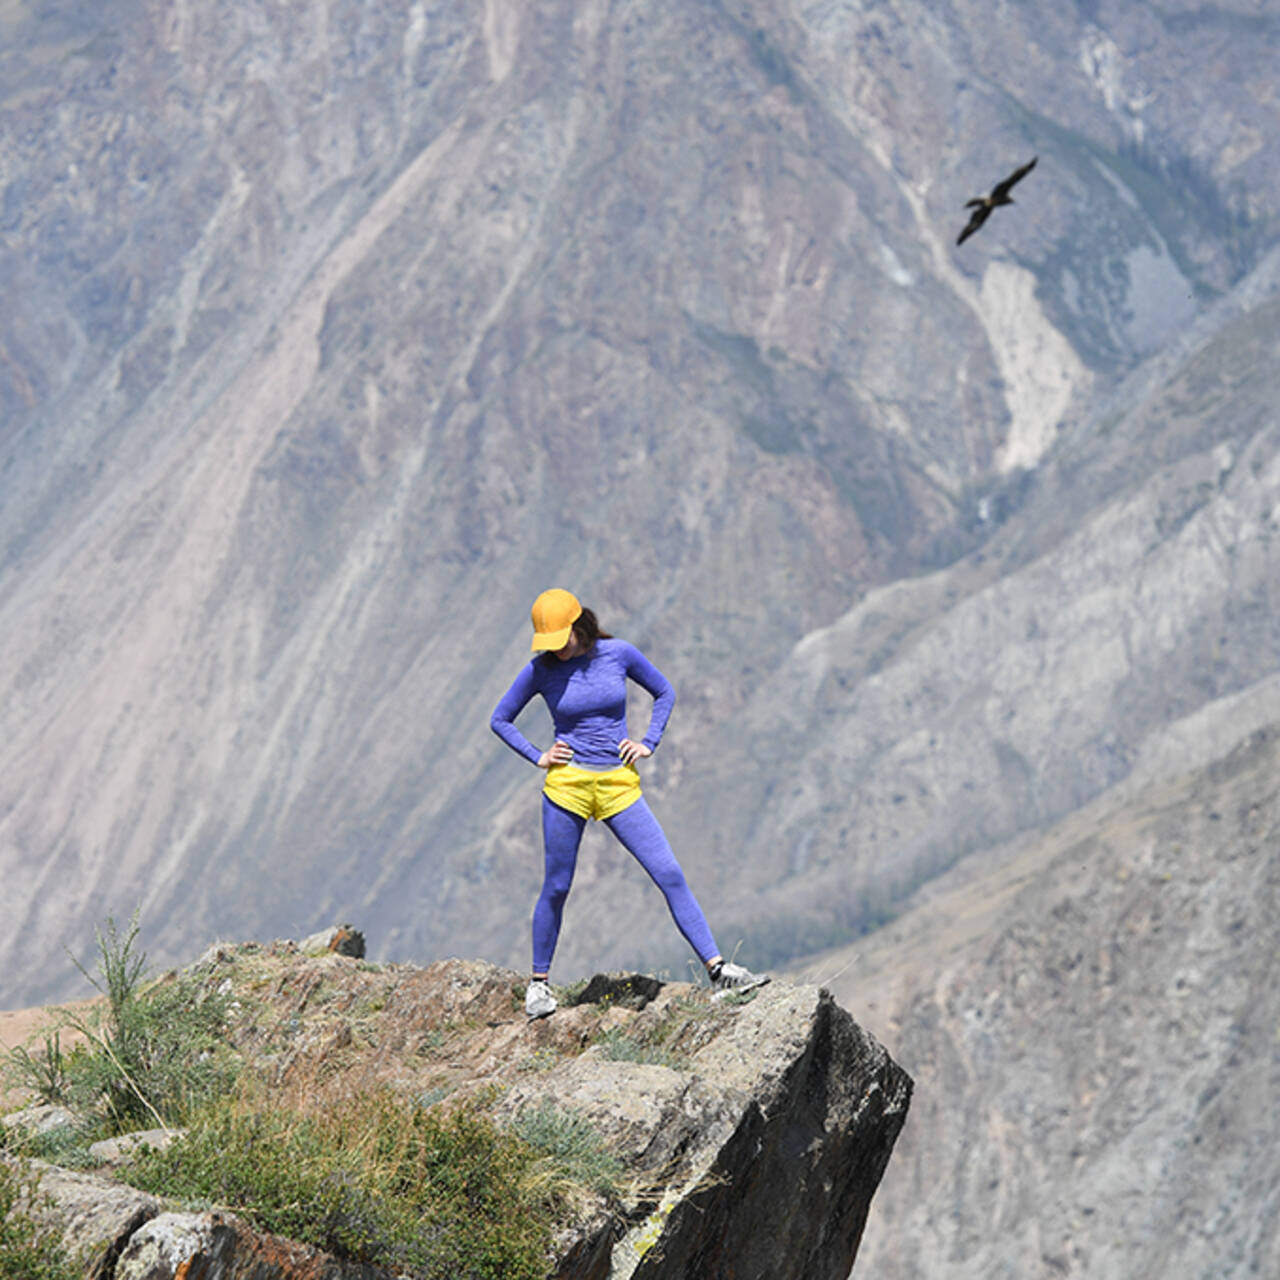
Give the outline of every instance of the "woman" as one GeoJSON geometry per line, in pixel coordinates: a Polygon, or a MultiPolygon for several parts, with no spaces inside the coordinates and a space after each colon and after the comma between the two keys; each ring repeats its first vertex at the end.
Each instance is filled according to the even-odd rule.
{"type": "Polygon", "coordinates": [[[702,912],[657,821],[641,795],[636,760],[650,756],[659,743],[675,700],[671,684],[634,646],[603,633],[593,612],[584,608],[570,592],[556,588],[541,593],[532,607],[534,659],[522,670],[493,713],[490,726],[511,748],[547,773],[543,791],[542,816],[545,856],[544,883],[533,915],[533,970],[526,996],[526,1013],[531,1019],[549,1015],[558,1007],[547,980],[582,836],[588,819],[602,820],[661,888],[677,927],[703,962],[715,991],[757,986],[770,980],[722,959],[702,912]],[[543,697],[552,715],[557,738],[549,750],[540,752],[515,726],[514,720],[537,693],[543,697]],[[655,698],[648,731],[639,742],[628,737],[626,721],[626,680],[630,677],[655,698]]]}

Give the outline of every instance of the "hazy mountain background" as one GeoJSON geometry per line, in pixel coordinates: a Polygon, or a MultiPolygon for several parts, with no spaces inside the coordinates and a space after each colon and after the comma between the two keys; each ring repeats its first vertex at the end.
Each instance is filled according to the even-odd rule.
{"type": "Polygon", "coordinates": [[[1280,735],[1274,725],[1249,735],[1223,758],[1159,785],[1144,777],[1123,785],[1049,830],[969,858],[924,890],[922,900],[885,930],[813,964],[808,976],[823,979],[912,1070],[917,1084],[911,1114],[874,1202],[855,1276],[916,1277],[1268,1277],[1280,1273],[1280,1126],[1274,1102],[1280,1078],[1280,984],[1276,982],[1275,923],[1280,901],[1280,735]]]}
{"type": "MultiPolygon", "coordinates": [[[[751,964],[792,965],[824,947],[841,996],[939,1096],[918,1101],[883,1201],[900,1215],[863,1248],[885,1275],[1159,1274],[1158,1253],[1108,1254],[1100,1239],[1165,1240],[1188,1213],[1169,1197],[1140,1221],[1072,1209],[1083,1255],[1030,1231],[1029,1195],[997,1197],[983,1163],[1022,1153],[1002,1184],[1064,1189],[1096,1166],[1047,1140],[1038,1105],[1139,1107],[1149,1060],[1193,1144],[1207,1062],[1280,1080],[1274,1020],[1231,1032],[1274,973],[1274,914],[1232,912],[1274,896],[1275,840],[1144,815],[1217,808],[1229,763],[1279,720],[1280,4],[869,3],[235,0],[222,4],[0,0],[0,620],[4,639],[0,795],[0,1007],[79,994],[95,921],[141,908],[144,941],[156,962],[188,961],[213,937],[293,936],[350,917],[386,959],[471,954],[523,967],[539,874],[538,775],[488,733],[488,713],[527,656],[528,604],[545,585],[569,586],[673,678],[680,702],[646,784],[722,943],[751,964]],[[1176,993],[1195,1037],[1225,999],[1207,958],[1185,993],[1136,982],[1119,1001],[1057,987],[1024,1008],[993,975],[1031,962],[1017,947],[1077,934],[1082,955],[1112,954],[1130,909],[1101,893],[1143,822],[1147,864],[1212,896],[1200,950],[1254,976],[1204,1059],[1182,1071],[1159,1034],[1176,993]],[[1040,164],[977,237],[956,249],[964,202],[1034,154],[1040,164]],[[1033,1059],[1043,1025],[1062,1029],[1053,1051],[1106,1076],[1105,1088],[1010,1065],[1012,1036],[1033,1059]],[[961,1072],[927,1073],[983,1014],[1003,1028],[961,1072]],[[1069,885],[1052,868],[1065,829],[1091,850],[1069,885]],[[1115,1053],[1126,1038],[1142,1045],[1131,1076],[1115,1053]],[[956,942],[969,901],[987,913],[956,942]]],[[[686,961],[657,895],[604,834],[590,834],[556,972],[686,961]]],[[[1222,1138],[1233,1213],[1204,1230],[1239,1247],[1203,1275],[1267,1274],[1277,1243],[1245,1228],[1274,1207],[1274,1168],[1236,1160],[1222,1138]]],[[[1241,812],[1267,811],[1268,768],[1232,772],[1241,812]]],[[[1190,927],[1172,912],[1150,961],[1171,974],[1190,927]]],[[[1122,1149],[1135,1195],[1161,1172],[1122,1149]]]]}

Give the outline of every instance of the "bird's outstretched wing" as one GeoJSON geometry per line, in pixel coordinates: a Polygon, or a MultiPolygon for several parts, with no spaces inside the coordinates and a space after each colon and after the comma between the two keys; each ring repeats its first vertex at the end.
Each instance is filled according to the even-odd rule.
{"type": "Polygon", "coordinates": [[[975,206],[972,214],[968,223],[961,232],[956,242],[957,246],[961,244],[981,227],[989,216],[993,207],[978,201],[971,201],[970,204],[975,206]]]}
{"type": "Polygon", "coordinates": [[[1016,170],[993,188],[990,197],[993,203],[1001,203],[1006,200],[1012,187],[1024,177],[1035,167],[1038,160],[1038,156],[1016,170]]]}

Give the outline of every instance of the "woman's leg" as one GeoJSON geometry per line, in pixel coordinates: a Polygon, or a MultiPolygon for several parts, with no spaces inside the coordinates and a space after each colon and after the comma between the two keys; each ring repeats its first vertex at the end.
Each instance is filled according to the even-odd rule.
{"type": "Polygon", "coordinates": [[[544,795],[542,799],[542,819],[544,842],[544,883],[534,911],[532,929],[533,975],[544,978],[548,973],[558,938],[564,905],[572,882],[578,850],[587,820],[556,805],[544,795]]]}
{"type": "Polygon", "coordinates": [[[718,952],[705,916],[691,890],[660,825],[642,797],[605,822],[615,835],[637,859],[662,891],[678,928],[705,965],[718,957],[718,952]]]}

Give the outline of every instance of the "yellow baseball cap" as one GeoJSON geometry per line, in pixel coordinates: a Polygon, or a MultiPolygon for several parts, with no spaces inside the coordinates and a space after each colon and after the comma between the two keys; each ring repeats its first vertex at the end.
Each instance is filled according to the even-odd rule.
{"type": "Polygon", "coordinates": [[[535,634],[531,646],[532,651],[548,650],[553,651],[561,649],[569,640],[573,622],[582,614],[582,606],[573,594],[564,589],[552,588],[540,594],[532,605],[531,616],[535,634]]]}

